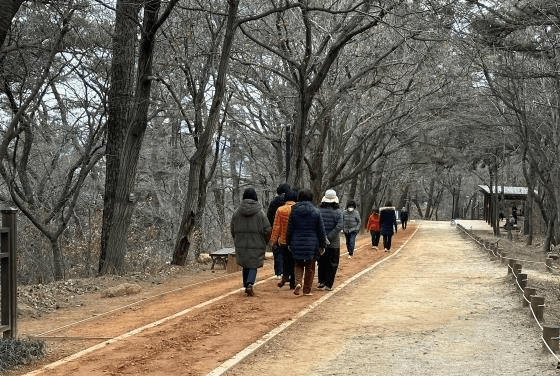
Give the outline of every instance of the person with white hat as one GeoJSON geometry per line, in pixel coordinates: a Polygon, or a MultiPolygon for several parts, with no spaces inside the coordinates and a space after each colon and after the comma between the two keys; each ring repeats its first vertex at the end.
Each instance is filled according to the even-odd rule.
{"type": "Polygon", "coordinates": [[[329,243],[325,249],[325,251],[318,259],[318,289],[324,288],[329,291],[332,289],[339,263],[340,255],[340,232],[343,226],[342,212],[339,208],[339,201],[335,191],[332,189],[328,189],[320,202],[319,208],[327,237],[329,243]]]}

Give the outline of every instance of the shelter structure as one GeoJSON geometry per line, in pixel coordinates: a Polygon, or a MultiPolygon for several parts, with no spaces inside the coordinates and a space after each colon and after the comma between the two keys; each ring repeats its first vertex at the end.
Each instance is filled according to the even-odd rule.
{"type": "Polygon", "coordinates": [[[519,216],[523,216],[525,209],[525,205],[528,193],[528,187],[498,186],[493,186],[492,191],[488,185],[478,185],[479,189],[482,193],[484,197],[484,218],[487,223],[492,223],[492,214],[495,208],[495,212],[498,216],[500,213],[506,218],[515,212],[519,216]],[[492,200],[492,194],[497,194],[497,201],[492,200]],[[494,207],[494,202],[497,202],[497,208],[494,207]]]}

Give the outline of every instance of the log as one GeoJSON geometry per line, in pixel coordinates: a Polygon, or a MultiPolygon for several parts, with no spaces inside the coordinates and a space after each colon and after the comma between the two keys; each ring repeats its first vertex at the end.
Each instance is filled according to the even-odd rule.
{"type": "Polygon", "coordinates": [[[239,271],[243,269],[236,263],[236,258],[235,253],[230,253],[228,256],[227,260],[226,269],[226,273],[233,273],[239,271]]]}

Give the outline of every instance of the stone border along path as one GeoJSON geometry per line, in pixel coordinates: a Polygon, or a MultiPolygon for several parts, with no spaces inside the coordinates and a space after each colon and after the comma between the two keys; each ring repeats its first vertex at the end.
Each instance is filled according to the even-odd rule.
{"type": "Polygon", "coordinates": [[[388,259],[369,268],[350,282],[341,286],[312,307],[288,328],[264,336],[261,344],[237,355],[245,361],[231,359],[208,375],[318,375],[389,375],[393,376],[430,375],[557,375],[556,360],[543,347],[535,326],[518,296],[516,289],[506,277],[507,271],[498,262],[490,261],[486,253],[448,222],[421,222],[414,236],[388,259]]]}

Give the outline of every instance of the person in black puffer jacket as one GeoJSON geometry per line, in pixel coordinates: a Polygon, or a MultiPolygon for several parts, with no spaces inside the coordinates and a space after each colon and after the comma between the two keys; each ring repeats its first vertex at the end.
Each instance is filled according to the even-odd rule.
{"type": "Polygon", "coordinates": [[[380,216],[380,232],[383,238],[383,242],[385,250],[385,252],[390,252],[392,240],[393,233],[397,233],[397,227],[396,214],[395,207],[392,206],[391,202],[387,202],[385,207],[379,208],[380,216]],[[394,232],[392,231],[394,227],[394,232]]]}
{"type": "Polygon", "coordinates": [[[257,268],[263,266],[266,248],[271,231],[271,226],[263,210],[261,205],[258,201],[256,191],[252,188],[248,188],[244,190],[242,202],[239,207],[232,216],[230,227],[231,234],[234,240],[236,259],[237,264],[243,268],[243,285],[248,296],[254,296],[253,287],[256,280],[257,268]]]}
{"type": "Polygon", "coordinates": [[[298,201],[292,208],[291,214],[288,221],[287,236],[287,243],[295,261],[295,269],[296,285],[294,291],[294,295],[299,295],[302,285],[303,279],[303,295],[310,295],[315,272],[315,263],[320,249],[324,249],[327,244],[326,234],[321,216],[319,210],[312,204],[313,194],[309,189],[304,189],[298,192],[298,201]]]}

